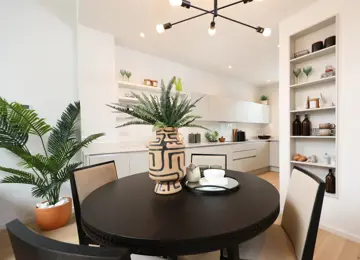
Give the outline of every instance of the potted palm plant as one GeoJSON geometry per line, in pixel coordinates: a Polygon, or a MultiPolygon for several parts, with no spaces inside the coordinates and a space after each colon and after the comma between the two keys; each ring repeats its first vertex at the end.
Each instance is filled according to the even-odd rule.
{"type": "Polygon", "coordinates": [[[173,194],[183,190],[180,181],[184,176],[185,172],[185,160],[184,143],[178,133],[178,129],[184,127],[198,127],[206,129],[205,127],[195,124],[195,120],[202,117],[192,115],[192,111],[196,104],[202,99],[200,98],[193,102],[186,96],[180,96],[180,93],[173,94],[172,89],[175,77],[169,82],[167,87],[161,81],[161,93],[160,97],[152,95],[146,95],[143,93],[140,95],[133,93],[138,102],[135,104],[125,106],[120,104],[107,105],[118,112],[125,113],[136,118],[117,127],[122,127],[130,125],[153,125],[156,132],[156,140],[149,142],[149,175],[152,180],[156,181],[155,193],[164,195],[173,194]]]}
{"type": "Polygon", "coordinates": [[[71,160],[81,149],[104,134],[98,134],[92,135],[81,141],[76,136],[77,125],[80,112],[80,103],[76,102],[68,105],[55,127],[51,127],[33,110],[28,109],[18,103],[10,103],[0,97],[0,147],[7,150],[17,156],[20,160],[19,166],[23,169],[16,169],[0,166],[0,170],[11,174],[1,179],[0,183],[7,183],[28,184],[33,186],[32,193],[33,197],[44,199],[44,203],[39,203],[35,209],[35,216],[37,224],[44,230],[50,230],[58,228],[66,224],[71,216],[72,210],[72,203],[70,197],[60,198],[60,190],[62,185],[69,180],[71,173],[82,163],[71,160]],[[30,135],[38,136],[44,153],[32,154],[27,145],[30,135]],[[48,141],[46,146],[44,139],[45,136],[49,136],[48,141]]]}

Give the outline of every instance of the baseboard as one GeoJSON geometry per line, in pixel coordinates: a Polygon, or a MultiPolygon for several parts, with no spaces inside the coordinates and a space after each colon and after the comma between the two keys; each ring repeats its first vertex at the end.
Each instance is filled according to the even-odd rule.
{"type": "Polygon", "coordinates": [[[270,171],[270,167],[265,167],[263,168],[262,168],[250,171],[248,173],[254,174],[256,175],[268,172],[270,171]]]}
{"type": "Polygon", "coordinates": [[[274,166],[270,166],[269,169],[271,172],[278,172],[279,174],[279,167],[274,166]]]}
{"type": "Polygon", "coordinates": [[[360,243],[360,236],[355,235],[341,230],[335,229],[325,225],[321,225],[320,223],[320,228],[331,233],[349,240],[358,243],[360,243]]]}

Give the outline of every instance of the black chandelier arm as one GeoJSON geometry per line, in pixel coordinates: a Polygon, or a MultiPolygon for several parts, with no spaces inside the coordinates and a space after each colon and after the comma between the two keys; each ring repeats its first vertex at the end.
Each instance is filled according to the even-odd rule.
{"type": "Polygon", "coordinates": [[[183,20],[176,22],[170,24],[175,25],[191,20],[192,20],[194,19],[208,14],[209,13],[204,13],[202,14],[201,14],[187,18],[183,20]]]}
{"type": "MultiPolygon", "coordinates": [[[[171,23],[172,25],[176,25],[193,19],[209,14],[214,14],[214,10],[209,11],[192,5],[189,3],[188,2],[188,6],[199,10],[204,12],[204,13],[191,17],[185,19],[177,22],[171,23]]],[[[221,10],[232,6],[243,2],[246,3],[250,0],[241,0],[236,2],[217,8],[219,9],[216,10],[221,10]]]]}
{"type": "MultiPolygon", "coordinates": [[[[236,20],[219,14],[216,12],[214,11],[216,10],[209,11],[202,8],[191,5],[192,8],[205,12],[205,14],[213,14],[217,16],[230,21],[237,23],[250,28],[257,30],[259,28],[236,20]]],[[[232,5],[238,3],[240,2],[234,2],[235,3],[229,4],[232,5]]],[[[218,11],[219,9],[220,11],[221,7],[217,9],[218,11]]],[[[243,1],[239,1],[241,2],[245,2],[243,1]]],[[[225,8],[225,5],[224,7],[221,9],[225,8]]],[[[229,6],[228,4],[227,8],[229,6]]]]}
{"type": "Polygon", "coordinates": [[[239,24],[253,29],[258,30],[259,27],[255,27],[251,25],[241,22],[225,16],[218,14],[218,17],[220,17],[227,20],[234,22],[239,24]]]}

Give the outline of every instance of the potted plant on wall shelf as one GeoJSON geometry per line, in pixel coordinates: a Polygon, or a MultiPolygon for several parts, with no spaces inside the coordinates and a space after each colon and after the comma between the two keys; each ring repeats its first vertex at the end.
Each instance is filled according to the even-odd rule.
{"type": "Polygon", "coordinates": [[[260,103],[264,105],[268,105],[268,97],[264,95],[263,95],[261,96],[260,97],[260,103]]]}
{"type": "Polygon", "coordinates": [[[200,98],[193,102],[186,96],[180,98],[179,91],[173,96],[171,91],[174,83],[175,77],[169,82],[167,87],[161,81],[161,93],[160,97],[151,95],[148,96],[143,93],[140,95],[132,93],[139,102],[136,104],[125,106],[118,104],[108,106],[119,112],[125,113],[135,118],[135,119],[117,127],[122,127],[130,125],[153,125],[156,132],[156,140],[150,142],[149,147],[149,175],[152,180],[156,181],[155,192],[158,194],[167,195],[176,193],[182,190],[180,180],[184,177],[185,171],[185,160],[184,143],[178,133],[178,129],[184,127],[197,127],[206,129],[205,127],[195,124],[194,121],[202,117],[191,115],[193,109],[200,98]]]}
{"type": "Polygon", "coordinates": [[[41,198],[47,201],[39,203],[35,209],[35,216],[37,224],[44,230],[49,230],[56,229],[65,225],[68,221],[72,212],[72,203],[70,197],[60,198],[60,190],[63,184],[69,180],[71,173],[82,163],[72,161],[72,158],[83,148],[99,137],[103,136],[103,134],[97,134],[89,136],[82,141],[78,140],[76,134],[78,119],[80,112],[80,103],[76,102],[68,105],[54,128],[46,123],[44,119],[40,118],[35,111],[26,108],[18,103],[9,103],[4,99],[0,98],[0,147],[7,150],[17,156],[20,160],[19,164],[23,169],[16,169],[0,166],[0,170],[12,174],[0,180],[1,183],[7,183],[28,184],[33,186],[32,191],[32,195],[37,198],[41,198]],[[43,150],[42,154],[32,154],[27,145],[29,138],[32,134],[39,138],[43,150]],[[44,137],[49,134],[48,142],[45,146],[44,137]]]}

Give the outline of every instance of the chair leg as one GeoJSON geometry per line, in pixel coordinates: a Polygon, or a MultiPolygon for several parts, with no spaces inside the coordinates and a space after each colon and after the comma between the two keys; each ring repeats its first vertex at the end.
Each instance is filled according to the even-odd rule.
{"type": "Polygon", "coordinates": [[[227,251],[228,259],[231,260],[240,260],[239,253],[239,247],[237,246],[233,246],[228,248],[227,247],[227,251]]]}
{"type": "Polygon", "coordinates": [[[170,260],[178,260],[178,257],[176,256],[168,256],[167,259],[170,260]]]}

